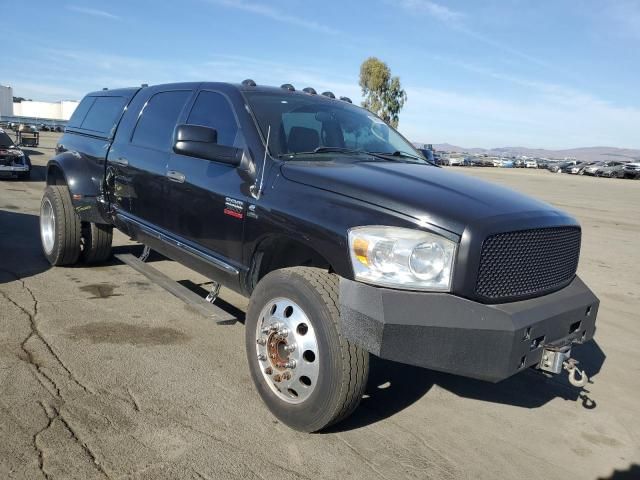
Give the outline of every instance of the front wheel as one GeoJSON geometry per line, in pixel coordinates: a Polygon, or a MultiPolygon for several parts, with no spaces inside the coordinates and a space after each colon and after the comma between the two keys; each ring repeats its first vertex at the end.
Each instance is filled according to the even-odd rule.
{"type": "Polygon", "coordinates": [[[338,290],[338,277],[320,269],[307,267],[294,267],[271,272],[259,282],[251,298],[246,321],[246,350],[252,378],[261,397],[273,414],[285,424],[299,431],[311,432],[323,429],[344,419],[353,412],[361,400],[368,376],[369,354],[346,339],[342,333],[339,317],[338,290]]]}

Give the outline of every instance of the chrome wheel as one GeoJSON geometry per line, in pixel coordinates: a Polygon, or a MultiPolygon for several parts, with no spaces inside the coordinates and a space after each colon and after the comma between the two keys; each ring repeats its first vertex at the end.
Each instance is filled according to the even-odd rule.
{"type": "Polygon", "coordinates": [[[289,403],[296,404],[304,402],[313,392],[317,383],[319,374],[319,355],[317,338],[312,323],[302,308],[290,299],[284,298],[276,298],[266,304],[259,315],[256,327],[256,353],[259,367],[266,382],[274,393],[282,400],[289,403]]]}
{"type": "Polygon", "coordinates": [[[51,254],[54,248],[55,236],[55,216],[53,207],[49,199],[45,197],[42,202],[40,216],[40,229],[42,244],[44,249],[47,254],[51,254]]]}

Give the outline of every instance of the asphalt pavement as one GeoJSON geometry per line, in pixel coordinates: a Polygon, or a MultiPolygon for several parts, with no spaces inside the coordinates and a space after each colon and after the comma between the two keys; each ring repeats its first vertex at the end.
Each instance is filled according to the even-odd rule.
{"type": "MultiPolygon", "coordinates": [[[[583,224],[583,246],[579,274],[602,300],[595,341],[575,349],[574,355],[593,378],[583,391],[570,386],[565,377],[548,378],[531,370],[495,385],[373,359],[369,384],[361,406],[349,420],[322,434],[296,433],[274,419],[253,389],[244,354],[243,323],[246,300],[224,289],[217,304],[238,321],[216,323],[118,259],[99,267],[50,268],[41,253],[37,219],[47,163],[58,135],[43,132],[41,147],[30,151],[34,169],[32,181],[0,180],[0,478],[90,479],[94,478],[299,479],[559,479],[640,478],[640,317],[640,248],[640,181],[587,178],[535,170],[455,167],[463,174],[477,176],[541,198],[575,215],[583,224]]],[[[159,256],[152,256],[149,264],[196,293],[206,295],[207,279],[159,256]]],[[[119,233],[115,238],[115,252],[140,254],[141,248],[119,233]]]]}

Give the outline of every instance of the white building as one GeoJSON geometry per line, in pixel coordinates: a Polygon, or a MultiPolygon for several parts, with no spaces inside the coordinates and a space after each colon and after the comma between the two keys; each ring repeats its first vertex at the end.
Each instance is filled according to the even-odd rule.
{"type": "Polygon", "coordinates": [[[57,120],[69,120],[79,102],[75,101],[46,102],[34,101],[28,101],[24,100],[19,103],[13,103],[13,115],[17,116],[57,120]]]}
{"type": "Polygon", "coordinates": [[[69,120],[72,114],[79,103],[78,101],[72,101],[46,102],[26,100],[18,103],[13,101],[13,91],[12,87],[0,85],[0,117],[10,116],[25,117],[47,120],[69,120]]]}
{"type": "Polygon", "coordinates": [[[11,87],[7,86],[0,85],[0,117],[5,116],[13,116],[13,91],[11,87]]]}

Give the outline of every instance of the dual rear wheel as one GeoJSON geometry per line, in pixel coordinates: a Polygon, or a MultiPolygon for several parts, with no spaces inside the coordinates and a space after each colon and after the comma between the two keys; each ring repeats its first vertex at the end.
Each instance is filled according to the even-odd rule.
{"type": "Polygon", "coordinates": [[[46,187],[41,203],[40,216],[40,230],[43,252],[48,261],[55,266],[72,265],[80,262],[90,264],[103,262],[111,256],[112,226],[81,221],[73,206],[69,192],[68,187],[59,185],[51,185],[46,187]]]}

